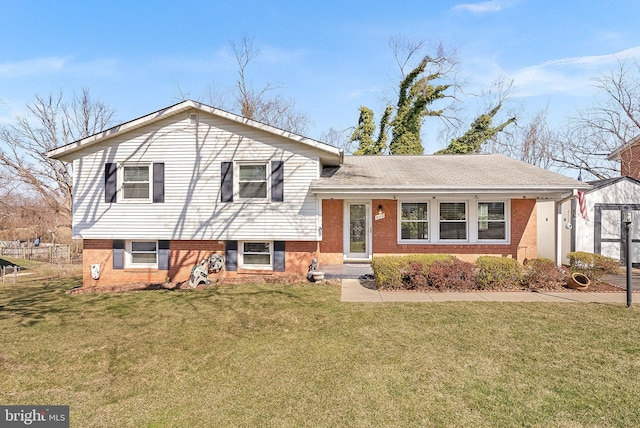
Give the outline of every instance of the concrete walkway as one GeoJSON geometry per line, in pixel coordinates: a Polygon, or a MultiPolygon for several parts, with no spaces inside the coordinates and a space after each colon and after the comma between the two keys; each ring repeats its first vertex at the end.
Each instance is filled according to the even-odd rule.
{"type": "MultiPolygon", "coordinates": [[[[626,295],[624,291],[620,292],[600,293],[584,291],[562,292],[461,292],[439,292],[435,293],[425,292],[379,291],[372,286],[370,281],[362,281],[352,278],[342,278],[341,283],[341,302],[434,302],[457,301],[506,302],[554,302],[577,303],[595,303],[626,304],[626,295]]],[[[640,305],[640,293],[635,292],[633,296],[633,301],[640,305]]]]}

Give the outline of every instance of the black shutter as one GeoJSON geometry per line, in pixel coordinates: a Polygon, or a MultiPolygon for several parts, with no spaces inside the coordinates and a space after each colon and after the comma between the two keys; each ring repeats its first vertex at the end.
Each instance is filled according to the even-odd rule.
{"type": "Polygon", "coordinates": [[[105,188],[105,203],[117,203],[117,163],[105,163],[105,174],[104,178],[105,188]]]}
{"type": "Polygon", "coordinates": [[[164,163],[153,163],[153,203],[164,203],[164,163]]]}
{"type": "Polygon", "coordinates": [[[221,202],[233,202],[233,162],[221,162],[221,202]]]}
{"type": "Polygon", "coordinates": [[[113,261],[113,269],[116,270],[124,269],[124,262],[125,244],[125,240],[113,240],[113,253],[112,257],[113,261]]]}
{"type": "Polygon", "coordinates": [[[238,245],[237,241],[226,241],[225,257],[226,261],[226,271],[237,271],[237,261],[238,245]]]}
{"type": "Polygon", "coordinates": [[[169,270],[170,266],[169,260],[169,256],[170,240],[158,240],[158,270],[169,270]]]}
{"type": "Polygon", "coordinates": [[[285,272],[285,241],[274,241],[274,251],[273,256],[274,258],[273,263],[273,270],[276,272],[285,272]]]}
{"type": "Polygon", "coordinates": [[[271,161],[271,200],[275,202],[282,202],[284,199],[283,191],[284,177],[284,161],[271,161]]]}

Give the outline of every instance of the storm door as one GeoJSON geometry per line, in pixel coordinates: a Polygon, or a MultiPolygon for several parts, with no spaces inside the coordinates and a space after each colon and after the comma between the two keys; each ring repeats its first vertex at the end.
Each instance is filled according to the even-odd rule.
{"type": "Polygon", "coordinates": [[[371,234],[370,217],[370,204],[365,202],[352,202],[346,203],[345,222],[347,226],[345,229],[345,259],[350,260],[370,260],[371,248],[370,238],[371,234]]]}

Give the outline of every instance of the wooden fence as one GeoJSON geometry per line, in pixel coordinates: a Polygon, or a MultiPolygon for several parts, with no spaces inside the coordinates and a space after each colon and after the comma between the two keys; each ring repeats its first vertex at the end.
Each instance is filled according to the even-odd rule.
{"type": "Polygon", "coordinates": [[[61,244],[59,245],[51,245],[35,247],[0,247],[0,256],[5,256],[28,260],[35,260],[53,263],[71,263],[71,250],[70,245],[61,244]]]}

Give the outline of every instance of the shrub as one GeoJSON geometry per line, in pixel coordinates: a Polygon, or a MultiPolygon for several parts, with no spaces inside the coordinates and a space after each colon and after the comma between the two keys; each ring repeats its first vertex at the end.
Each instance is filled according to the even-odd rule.
{"type": "Polygon", "coordinates": [[[436,261],[430,266],[427,280],[430,287],[440,290],[465,290],[477,288],[475,278],[474,264],[454,258],[453,260],[447,261],[436,261]]]}
{"type": "Polygon", "coordinates": [[[427,281],[426,276],[424,272],[424,267],[422,263],[417,261],[411,261],[408,266],[408,270],[402,274],[402,279],[403,285],[405,289],[410,290],[419,290],[421,291],[427,289],[427,281]]]}
{"type": "Polygon", "coordinates": [[[564,272],[558,269],[554,261],[546,258],[539,258],[528,261],[525,266],[524,269],[523,285],[528,288],[537,290],[546,289],[556,289],[563,286],[566,280],[564,272]]]}
{"type": "Polygon", "coordinates": [[[422,275],[427,278],[429,268],[435,261],[452,260],[454,256],[443,254],[415,254],[417,255],[397,256],[390,256],[374,257],[371,264],[375,279],[376,285],[379,289],[405,289],[406,285],[403,281],[403,277],[410,275],[412,271],[409,266],[410,262],[418,262],[422,264],[422,275]]]}
{"type": "Polygon", "coordinates": [[[569,259],[571,272],[579,272],[584,274],[592,280],[597,280],[608,274],[618,274],[620,271],[620,264],[618,260],[597,254],[585,252],[571,252],[566,255],[569,259]]]}
{"type": "Polygon", "coordinates": [[[512,289],[521,288],[522,269],[517,260],[511,258],[490,256],[482,256],[477,259],[476,264],[477,271],[476,280],[478,288],[486,290],[501,289],[512,289]]]}

